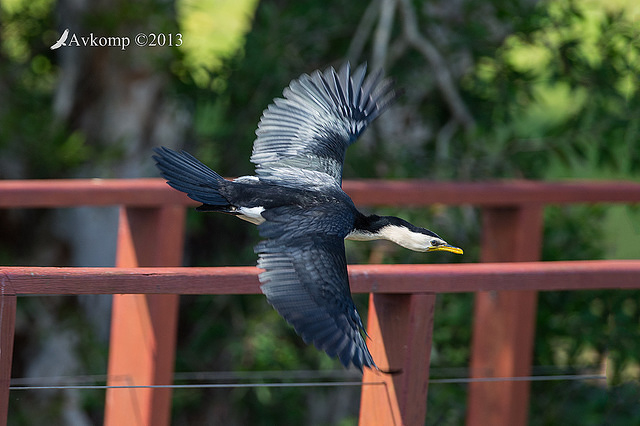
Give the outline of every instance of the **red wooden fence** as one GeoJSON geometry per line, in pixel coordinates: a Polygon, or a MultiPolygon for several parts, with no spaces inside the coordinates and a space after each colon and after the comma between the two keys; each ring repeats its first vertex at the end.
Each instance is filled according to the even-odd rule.
{"type": "MultiPolygon", "coordinates": [[[[358,205],[424,206],[436,202],[443,204],[472,204],[483,208],[482,262],[516,261],[520,263],[448,265],[371,265],[350,267],[353,291],[371,293],[368,325],[373,356],[381,367],[402,368],[403,374],[388,376],[366,371],[362,381],[381,383],[385,386],[362,386],[360,424],[423,424],[425,414],[434,301],[436,292],[476,291],[471,368],[474,377],[521,377],[530,373],[536,299],[536,291],[544,290],[608,288],[640,288],[640,261],[616,261],[521,263],[538,259],[541,244],[542,206],[553,203],[640,202],[640,184],[620,182],[584,182],[562,183],[523,182],[469,183],[438,183],[419,181],[346,181],[344,187],[358,205]]],[[[114,300],[108,376],[127,376],[133,385],[172,384],[178,294],[258,293],[257,268],[139,268],[146,266],[175,266],[180,264],[184,222],[184,206],[196,204],[157,179],[123,180],[0,181],[0,208],[35,207],[64,207],[84,205],[122,205],[118,235],[117,266],[127,268],[30,268],[0,267],[0,425],[6,423],[16,300],[16,294],[115,294],[114,300]]],[[[528,383],[505,381],[487,391],[485,383],[470,383],[467,424],[526,425],[528,410],[528,383]]],[[[127,424],[158,425],[169,424],[171,391],[166,388],[108,389],[104,424],[127,424]]]]}

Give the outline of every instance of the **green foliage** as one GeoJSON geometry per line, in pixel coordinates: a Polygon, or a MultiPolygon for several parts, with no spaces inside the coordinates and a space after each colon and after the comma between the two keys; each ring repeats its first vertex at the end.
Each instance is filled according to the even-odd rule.
{"type": "Polygon", "coordinates": [[[457,426],[465,423],[466,402],[467,394],[465,385],[456,384],[449,384],[429,383],[429,389],[427,406],[428,406],[425,425],[452,426],[457,426]]]}
{"type": "Polygon", "coordinates": [[[189,71],[192,77],[199,87],[210,87],[215,90],[221,90],[227,83],[225,75],[218,75],[211,79],[211,73],[217,71],[223,61],[241,51],[245,34],[249,30],[252,16],[257,4],[257,0],[231,1],[219,1],[215,0],[203,1],[182,0],[177,2],[177,18],[184,39],[189,41],[182,46],[184,69],[189,71]]]}
{"type": "Polygon", "coordinates": [[[629,383],[617,386],[607,387],[600,383],[586,384],[582,383],[557,381],[559,382],[542,382],[532,383],[531,392],[536,395],[537,405],[532,408],[533,414],[530,419],[531,426],[550,426],[560,424],[578,424],[588,426],[608,425],[613,426],[623,426],[634,424],[640,416],[640,412],[637,402],[638,388],[637,384],[629,383]]]}
{"type": "Polygon", "coordinates": [[[603,231],[599,225],[603,222],[606,210],[601,204],[591,206],[572,206],[566,207],[550,206],[545,209],[544,220],[544,240],[542,260],[578,260],[599,259],[604,256],[605,248],[600,242],[604,242],[603,231]]]}
{"type": "Polygon", "coordinates": [[[3,23],[0,39],[0,92],[3,98],[0,107],[0,150],[8,154],[7,163],[0,162],[4,166],[0,173],[1,178],[17,177],[24,175],[36,178],[61,176],[63,172],[82,163],[91,153],[86,146],[83,136],[78,133],[70,133],[65,125],[56,121],[51,107],[56,80],[57,69],[51,52],[42,42],[43,35],[48,34],[54,26],[51,1],[37,1],[35,2],[6,2],[0,10],[0,19],[3,23]]]}
{"type": "MultiPolygon", "coordinates": [[[[514,167],[525,176],[544,177],[544,164],[554,158],[559,158],[568,166],[587,161],[597,167],[606,167],[628,173],[636,172],[640,166],[638,120],[634,119],[640,112],[640,100],[637,76],[640,70],[639,30],[623,11],[611,12],[592,3],[549,1],[542,3],[530,17],[530,22],[535,25],[526,32],[514,32],[493,55],[480,58],[474,73],[468,75],[463,84],[470,93],[493,106],[483,111],[488,117],[478,122],[490,124],[489,138],[496,137],[499,149],[492,152],[515,155],[506,167],[514,167]]],[[[491,163],[501,161],[497,156],[491,163]]]]}

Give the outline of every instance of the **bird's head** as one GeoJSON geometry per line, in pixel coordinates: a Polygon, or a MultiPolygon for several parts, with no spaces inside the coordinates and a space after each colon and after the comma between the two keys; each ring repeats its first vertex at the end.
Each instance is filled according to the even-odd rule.
{"type": "Polygon", "coordinates": [[[379,232],[382,238],[392,241],[408,249],[420,252],[447,251],[457,254],[463,254],[463,250],[457,247],[451,245],[435,233],[427,229],[415,226],[405,220],[395,217],[383,217],[387,224],[381,228],[379,232]]]}

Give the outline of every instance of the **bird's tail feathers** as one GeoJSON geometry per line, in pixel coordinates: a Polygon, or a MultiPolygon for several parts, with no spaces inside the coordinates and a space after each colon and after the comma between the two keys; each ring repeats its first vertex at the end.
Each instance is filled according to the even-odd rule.
{"type": "Polygon", "coordinates": [[[158,155],[153,156],[157,166],[169,185],[174,188],[185,193],[194,200],[207,205],[216,206],[225,206],[231,204],[220,192],[221,187],[226,181],[225,179],[185,151],[178,152],[165,147],[158,147],[153,150],[158,155]]]}

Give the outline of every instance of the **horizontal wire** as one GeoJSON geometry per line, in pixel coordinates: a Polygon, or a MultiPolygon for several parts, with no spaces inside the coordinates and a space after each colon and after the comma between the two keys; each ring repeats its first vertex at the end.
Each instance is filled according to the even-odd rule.
{"type": "Polygon", "coordinates": [[[160,389],[166,388],[177,389],[212,388],[238,388],[261,387],[277,388],[278,387],[317,387],[350,386],[375,385],[385,384],[384,382],[310,382],[286,383],[230,383],[208,384],[158,385],[71,385],[49,386],[10,386],[9,390],[32,390],[65,389],[95,390],[116,389],[139,389],[143,388],[160,389]]]}
{"type": "MultiPolygon", "coordinates": [[[[278,370],[256,371],[197,371],[175,372],[173,376],[174,381],[221,380],[251,380],[314,379],[340,379],[348,381],[349,379],[358,380],[362,377],[362,373],[354,369],[346,370],[278,370]]],[[[123,381],[128,379],[129,375],[116,375],[97,374],[93,375],[50,376],[11,378],[11,385],[45,382],[63,384],[67,383],[90,382],[123,381]]],[[[600,370],[590,368],[578,367],[532,366],[532,375],[526,377],[549,376],[565,376],[602,374],[600,370]]],[[[430,381],[441,380],[449,380],[455,378],[468,379],[470,372],[468,367],[431,367],[430,372],[430,381]]]]}
{"type": "MultiPolygon", "coordinates": [[[[334,382],[303,382],[281,383],[218,383],[196,384],[150,385],[62,385],[40,386],[28,386],[18,385],[10,386],[10,390],[46,390],[59,389],[94,390],[119,389],[160,388],[182,389],[215,388],[261,388],[304,387],[327,387],[350,386],[377,385],[385,383],[381,382],[340,381],[334,382]]],[[[604,375],[549,375],[543,376],[501,377],[432,379],[428,381],[431,384],[458,384],[471,383],[494,382],[537,381],[569,381],[592,380],[605,380],[608,378],[604,375]]]]}
{"type": "Polygon", "coordinates": [[[489,382],[505,382],[528,381],[568,381],[591,380],[607,380],[607,375],[548,375],[546,376],[533,376],[511,377],[499,377],[477,378],[461,378],[439,379],[430,379],[428,384],[468,383],[489,382]]]}

